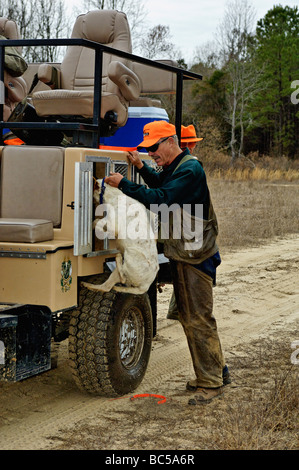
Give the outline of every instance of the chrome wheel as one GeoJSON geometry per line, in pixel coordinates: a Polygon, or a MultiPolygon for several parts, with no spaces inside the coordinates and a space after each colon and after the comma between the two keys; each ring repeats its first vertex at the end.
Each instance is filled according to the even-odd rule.
{"type": "Polygon", "coordinates": [[[120,330],[119,343],[120,358],[122,363],[124,367],[128,369],[134,367],[138,362],[142,353],[144,344],[144,329],[145,329],[143,317],[141,311],[135,307],[131,307],[124,314],[120,330]]]}

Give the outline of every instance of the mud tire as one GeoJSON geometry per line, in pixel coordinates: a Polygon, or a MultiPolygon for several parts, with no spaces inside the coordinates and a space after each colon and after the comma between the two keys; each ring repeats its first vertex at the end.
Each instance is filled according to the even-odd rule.
{"type": "Polygon", "coordinates": [[[112,292],[104,293],[91,291],[83,287],[80,292],[79,307],[72,312],[69,331],[69,350],[70,364],[75,382],[81,390],[94,394],[113,397],[124,395],[133,391],[141,382],[146,371],[150,355],[153,331],[151,306],[148,295],[135,295],[112,292]]]}

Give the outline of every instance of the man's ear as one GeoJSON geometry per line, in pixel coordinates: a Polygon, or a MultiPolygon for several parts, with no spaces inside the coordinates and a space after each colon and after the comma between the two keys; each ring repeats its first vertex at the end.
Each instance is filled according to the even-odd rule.
{"type": "Polygon", "coordinates": [[[168,138],[168,142],[172,143],[170,144],[172,145],[176,143],[177,141],[175,137],[171,136],[168,138]]]}

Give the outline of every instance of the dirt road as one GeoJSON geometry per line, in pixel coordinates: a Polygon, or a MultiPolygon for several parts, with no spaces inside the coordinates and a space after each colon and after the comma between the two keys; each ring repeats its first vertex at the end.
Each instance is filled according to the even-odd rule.
{"type": "MultiPolygon", "coordinates": [[[[72,380],[67,360],[67,341],[61,344],[58,368],[20,383],[12,384],[0,383],[0,450],[19,449],[55,449],[66,443],[64,448],[117,449],[141,448],[146,449],[169,449],[171,441],[174,449],[193,449],[190,435],[181,433],[177,427],[184,414],[186,420],[185,429],[192,427],[193,417],[189,412],[188,397],[185,391],[185,383],[193,374],[190,358],[182,328],[178,322],[165,320],[171,289],[168,285],[159,296],[158,334],[153,343],[153,349],[147,374],[135,394],[147,393],[163,395],[168,399],[164,405],[158,405],[157,400],[125,397],[112,400],[108,398],[89,396],[78,391],[72,380]]],[[[215,314],[227,362],[237,355],[240,348],[256,339],[267,338],[276,332],[291,331],[299,316],[299,236],[276,240],[267,245],[223,255],[223,262],[218,271],[217,285],[214,291],[215,314]]],[[[234,386],[238,386],[238,378],[231,370],[234,386]]],[[[232,389],[224,394],[223,400],[229,399],[232,393],[232,389]]],[[[291,342],[299,339],[288,335],[291,356],[291,342]]],[[[212,402],[214,407],[221,406],[212,402]]]]}

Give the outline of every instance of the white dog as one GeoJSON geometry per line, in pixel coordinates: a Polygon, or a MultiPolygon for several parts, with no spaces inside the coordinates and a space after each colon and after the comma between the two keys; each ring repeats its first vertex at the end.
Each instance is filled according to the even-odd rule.
{"type": "Polygon", "coordinates": [[[105,217],[97,221],[96,226],[96,235],[103,235],[103,229],[106,236],[116,239],[116,248],[120,251],[116,256],[116,267],[112,272],[108,279],[102,284],[98,285],[82,282],[82,284],[91,290],[108,292],[112,289],[119,292],[138,294],[142,294],[146,292],[154,280],[159,269],[157,248],[153,230],[152,230],[149,212],[142,204],[132,198],[124,195],[120,190],[109,185],[105,185],[103,180],[97,180],[94,192],[95,199],[99,202],[99,196],[101,193],[101,203],[104,203],[104,208],[107,213],[105,217]],[[118,283],[124,284],[122,286],[116,285],[118,283]]]}

